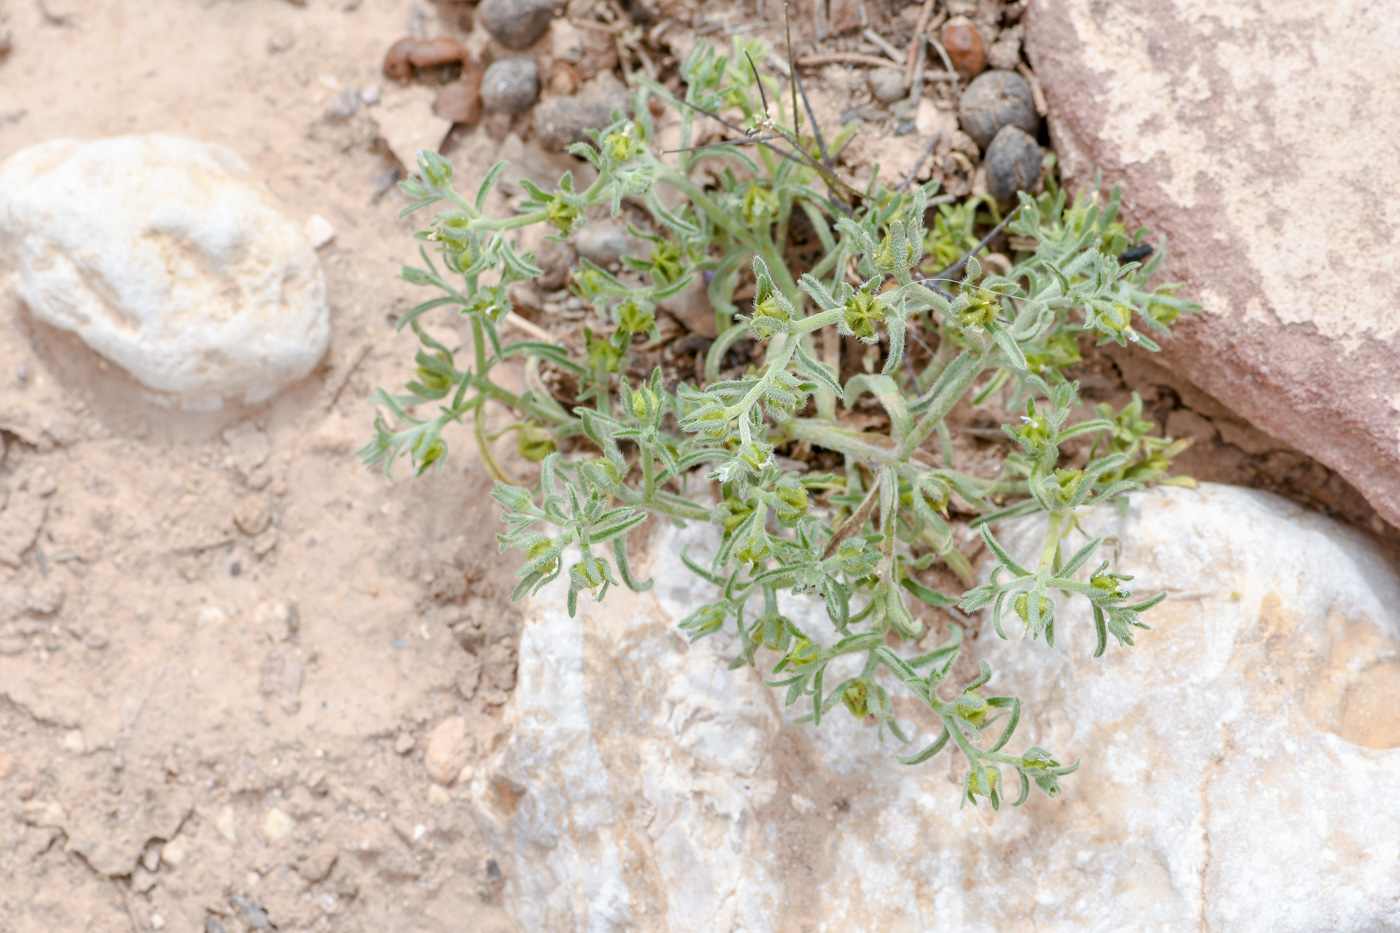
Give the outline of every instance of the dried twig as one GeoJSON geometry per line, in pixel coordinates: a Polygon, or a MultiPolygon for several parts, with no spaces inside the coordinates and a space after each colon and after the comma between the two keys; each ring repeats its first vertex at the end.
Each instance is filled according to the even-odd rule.
{"type": "Polygon", "coordinates": [[[345,368],[324,408],[328,412],[334,408],[355,372],[371,350],[372,344],[366,343],[360,347],[345,368]]]}
{"type": "Polygon", "coordinates": [[[796,64],[803,67],[815,67],[828,64],[849,64],[866,65],[875,67],[896,68],[901,67],[899,63],[867,54],[850,52],[834,52],[808,55],[796,60],[796,64]]]}
{"type": "Polygon", "coordinates": [[[917,60],[917,51],[922,42],[922,36],[932,15],[936,0],[925,0],[905,55],[904,72],[904,86],[907,90],[912,83],[917,60]]]}
{"type": "Polygon", "coordinates": [[[868,28],[863,30],[863,35],[871,42],[882,50],[894,61],[901,64],[903,57],[896,48],[879,34],[872,29],[868,28]]]}

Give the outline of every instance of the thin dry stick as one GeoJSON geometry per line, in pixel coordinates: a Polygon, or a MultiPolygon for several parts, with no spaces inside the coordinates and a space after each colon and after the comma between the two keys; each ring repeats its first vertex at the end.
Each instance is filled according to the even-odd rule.
{"type": "Polygon", "coordinates": [[[911,86],[916,63],[917,49],[921,42],[923,33],[932,15],[936,0],[925,0],[905,55],[904,80],[904,86],[906,90],[911,86]]]}
{"type": "Polygon", "coordinates": [[[815,67],[828,64],[852,64],[891,68],[901,68],[900,64],[875,56],[862,53],[848,52],[833,52],[829,53],[812,54],[797,59],[796,64],[803,67],[815,67]]]}
{"type": "Polygon", "coordinates": [[[878,33],[872,29],[868,28],[863,30],[863,35],[871,42],[882,50],[894,61],[902,64],[902,57],[898,50],[878,33]]]}
{"type": "Polygon", "coordinates": [[[926,37],[929,45],[932,46],[939,56],[945,67],[947,76],[956,82],[959,76],[952,64],[949,56],[944,47],[939,40],[930,34],[926,37]]]}
{"type": "Polygon", "coordinates": [[[555,339],[549,332],[512,311],[505,316],[504,321],[525,333],[547,343],[554,343],[555,339]]]}

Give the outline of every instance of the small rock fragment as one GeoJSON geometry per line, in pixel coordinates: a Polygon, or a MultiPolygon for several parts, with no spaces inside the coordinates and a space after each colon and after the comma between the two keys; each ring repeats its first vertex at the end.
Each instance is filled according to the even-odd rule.
{"type": "Polygon", "coordinates": [[[378,84],[365,87],[361,92],[361,101],[367,106],[373,106],[379,103],[381,96],[381,90],[378,84]]]}
{"type": "Polygon", "coordinates": [[[109,637],[105,630],[101,629],[92,629],[85,632],[82,639],[84,646],[92,650],[101,650],[109,645],[109,637]]]}
{"type": "Polygon", "coordinates": [[[536,266],[545,273],[534,281],[545,291],[553,291],[563,287],[567,281],[571,268],[577,257],[575,249],[565,241],[545,239],[535,251],[536,266]]]}
{"type": "Polygon", "coordinates": [[[985,44],[978,30],[965,18],[957,17],[947,23],[942,30],[942,43],[956,71],[965,76],[973,76],[979,74],[986,66],[985,44]]]}
{"type": "Polygon", "coordinates": [[[481,83],[481,98],[486,111],[502,111],[512,113],[524,113],[535,103],[539,93],[539,76],[535,60],[529,57],[514,57],[496,61],[487,68],[481,83]]]}
{"type": "MultiPolygon", "coordinates": [[[[153,931],[157,931],[157,933],[165,928],[166,924],[165,918],[160,914],[151,914],[150,923],[153,931]]],[[[150,877],[150,887],[140,893],[147,893],[155,886],[156,880],[154,876],[150,877]]]]}
{"type": "Polygon", "coordinates": [[[62,745],[65,750],[75,754],[80,754],[85,751],[85,738],[81,729],[73,729],[66,732],[62,739],[62,745]]]}
{"type": "Polygon", "coordinates": [[[168,842],[160,849],[160,861],[171,868],[178,868],[188,860],[188,849],[186,843],[183,839],[176,839],[168,842]]]}
{"type": "Polygon", "coordinates": [[[876,99],[883,103],[892,103],[904,97],[907,90],[904,83],[902,70],[894,68],[883,68],[877,67],[870,70],[868,80],[872,92],[876,99]]]}
{"type": "Polygon", "coordinates": [[[629,243],[628,233],[623,225],[608,221],[599,221],[589,224],[572,235],[572,243],[579,255],[604,268],[610,268],[616,266],[628,251],[629,243]]]}
{"type": "Polygon", "coordinates": [[[553,7],[551,0],[484,0],[477,9],[477,14],[483,26],[496,40],[509,49],[520,50],[527,48],[542,36],[548,27],[552,17],[553,7]]]}
{"type": "Polygon", "coordinates": [[[270,921],[266,912],[262,906],[253,901],[245,895],[235,893],[230,899],[242,914],[247,925],[251,928],[257,930],[266,930],[271,929],[270,921]]]}
{"type": "Polygon", "coordinates": [[[148,872],[156,872],[162,860],[162,853],[160,844],[150,844],[143,852],[141,856],[141,863],[148,872]]]}
{"type": "Polygon", "coordinates": [[[1016,126],[1005,126],[997,134],[987,149],[986,158],[986,172],[987,190],[999,204],[1005,206],[1015,203],[1017,192],[1031,190],[1039,180],[1043,159],[1040,147],[1032,137],[1016,126]]]}
{"type": "Polygon", "coordinates": [[[439,37],[431,39],[418,40],[407,52],[407,62],[415,68],[429,68],[463,61],[467,56],[466,50],[456,40],[449,37],[439,37]]]}
{"type": "Polygon", "coordinates": [[[265,497],[258,495],[244,497],[237,506],[234,513],[234,521],[239,530],[251,537],[258,535],[269,527],[272,521],[272,505],[265,497]]]}
{"type": "Polygon", "coordinates": [[[476,655],[469,652],[466,655],[466,660],[459,669],[455,679],[456,690],[461,698],[470,701],[475,695],[479,685],[482,668],[482,663],[476,655]]]}
{"type": "Polygon", "coordinates": [[[357,113],[361,102],[358,90],[353,87],[348,87],[335,97],[325,111],[326,118],[332,121],[342,121],[350,119],[357,113]]]}
{"type": "Polygon", "coordinates": [[[284,838],[291,832],[295,825],[293,819],[285,812],[279,808],[273,807],[266,812],[260,826],[263,836],[270,841],[274,841],[284,838]]]}
{"type": "Polygon", "coordinates": [[[813,814],[817,811],[817,805],[810,799],[800,794],[793,794],[790,799],[793,809],[802,816],[809,816],[813,814]]]}
{"type": "Polygon", "coordinates": [[[482,107],[482,94],[483,72],[479,64],[474,61],[467,61],[464,66],[460,80],[444,86],[438,93],[433,105],[434,114],[455,124],[474,125],[480,118],[482,107]]]}
{"type": "Polygon", "coordinates": [[[313,248],[319,249],[329,244],[335,239],[336,233],[335,228],[326,218],[319,214],[314,214],[305,222],[304,231],[313,248]]]}
{"type": "Polygon", "coordinates": [[[214,825],[219,834],[230,843],[236,843],[237,839],[234,824],[234,813],[231,805],[226,805],[215,815],[214,825]]]}
{"type": "Polygon", "coordinates": [[[429,786],[427,797],[429,802],[437,806],[442,806],[448,804],[451,798],[447,790],[440,784],[434,783],[429,786]]]}
{"type": "Polygon", "coordinates": [[[412,78],[412,67],[409,61],[409,54],[419,40],[409,37],[405,37],[392,44],[386,54],[382,69],[385,76],[402,83],[406,83],[412,78]]]}
{"type": "Polygon", "coordinates": [[[407,732],[400,732],[395,739],[393,748],[396,754],[405,755],[412,751],[415,745],[415,741],[412,735],[407,732]]]}
{"type": "Polygon", "coordinates": [[[584,84],[579,93],[571,97],[552,97],[536,106],[533,113],[534,128],[542,144],[555,150],[562,151],[570,144],[587,140],[585,129],[603,129],[612,123],[614,111],[628,112],[629,98],[625,87],[610,72],[603,72],[595,79],[584,84]]]}
{"type": "Polygon", "coordinates": [[[466,720],[458,715],[446,719],[437,726],[430,735],[424,757],[424,764],[431,778],[439,784],[450,785],[470,759],[474,756],[476,749],[475,739],[468,734],[466,720]]]}
{"type": "Polygon", "coordinates": [[[959,115],[962,128],[984,151],[1003,126],[1016,126],[1033,137],[1039,130],[1040,118],[1035,108],[1033,95],[1029,84],[1019,73],[1006,71],[988,71],[973,80],[960,98],[959,115]]]}
{"type": "Polygon", "coordinates": [[[987,49],[987,61],[990,67],[1002,70],[1014,70],[1021,61],[1021,41],[1018,30],[1007,30],[987,49]]]}

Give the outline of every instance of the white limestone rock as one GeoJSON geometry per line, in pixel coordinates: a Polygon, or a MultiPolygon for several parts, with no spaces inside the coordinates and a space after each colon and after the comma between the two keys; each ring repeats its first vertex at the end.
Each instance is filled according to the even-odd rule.
{"type": "MultiPolygon", "coordinates": [[[[479,821],[506,874],[505,904],[520,929],[551,931],[990,930],[1092,931],[1228,929],[1234,931],[1378,931],[1400,925],[1400,577],[1369,541],[1273,496],[1226,486],[1138,493],[1129,517],[1105,509],[1082,518],[1085,531],[1119,539],[1118,568],[1139,574],[1131,586],[1142,595],[1166,588],[1174,597],[1151,613],[1136,646],[1093,659],[1092,621],[1079,605],[1067,605],[1057,624],[1058,645],[999,641],[987,626],[974,649],[997,669],[992,688],[1022,695],[1028,706],[1010,749],[1039,744],[1083,765],[1056,800],[1037,794],[1022,809],[958,808],[961,764],[946,756],[910,769],[841,710],[820,726],[783,724],[792,716],[753,671],[725,671],[732,644],[709,638],[689,647],[673,624],[708,593],[675,559],[683,540],[703,542],[704,529],[658,529],[652,541],[652,593],[616,593],[571,621],[564,612],[562,586],[530,602],[519,655],[519,683],[506,714],[511,738],[472,781],[479,821]]],[[[1034,552],[1040,531],[1028,520],[1004,525],[1002,537],[1015,551],[1034,552]]],[[[792,599],[781,608],[806,629],[829,628],[820,606],[792,599]]]]}
{"type": "Polygon", "coordinates": [[[13,289],[40,321],[75,333],[94,351],[122,367],[166,404],[189,409],[216,409],[226,401],[262,402],[310,372],[327,349],[330,329],[322,271],[304,232],[238,155],[224,147],[167,135],[134,135],[87,142],[56,140],[22,149],[0,164],[0,273],[13,273],[13,289]]]}

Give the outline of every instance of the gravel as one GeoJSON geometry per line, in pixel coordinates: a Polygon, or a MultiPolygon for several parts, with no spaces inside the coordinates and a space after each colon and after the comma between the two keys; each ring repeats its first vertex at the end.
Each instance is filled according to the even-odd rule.
{"type": "Polygon", "coordinates": [[[545,33],[552,17],[552,0],[484,0],[477,9],[478,19],[494,39],[509,49],[520,50],[528,48],[545,33]]]}
{"type": "Polygon", "coordinates": [[[481,85],[482,103],[487,111],[502,111],[512,113],[523,113],[533,106],[539,95],[539,73],[534,59],[529,57],[513,57],[494,62],[486,69],[481,85]]]}
{"type": "Polygon", "coordinates": [[[1035,139],[1016,126],[1005,126],[997,134],[987,149],[986,158],[986,175],[988,191],[1002,206],[1015,202],[1017,192],[1033,188],[1039,179],[1043,160],[1042,152],[1035,139]]]}
{"type": "Polygon", "coordinates": [[[613,110],[629,111],[629,98],[625,86],[608,72],[584,85],[578,94],[571,97],[552,97],[540,103],[534,110],[534,127],[541,142],[550,149],[562,150],[571,143],[586,141],[585,129],[602,129],[611,124],[613,110]]]}
{"type": "Polygon", "coordinates": [[[962,128],[984,151],[1003,127],[1016,126],[1034,138],[1039,129],[1040,117],[1036,111],[1030,85],[1020,74],[1008,71],[987,71],[972,81],[960,99],[959,114],[962,128]]]}

